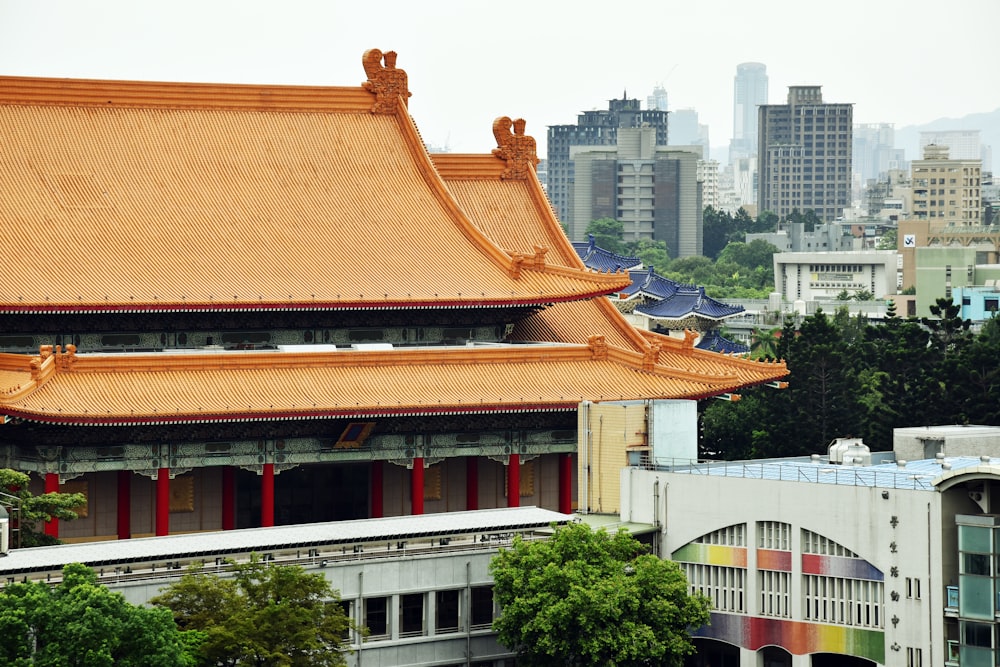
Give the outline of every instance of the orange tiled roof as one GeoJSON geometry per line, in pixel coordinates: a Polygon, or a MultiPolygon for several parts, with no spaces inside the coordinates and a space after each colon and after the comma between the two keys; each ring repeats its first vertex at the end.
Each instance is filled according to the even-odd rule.
{"type": "Polygon", "coordinates": [[[56,311],[409,307],[552,303],[610,293],[629,283],[627,275],[599,273],[547,262],[544,249],[514,258],[472,225],[438,178],[405,107],[406,91],[375,86],[370,80],[356,88],[126,82],[0,77],[0,193],[4,255],[0,265],[0,311],[56,311]]]}
{"type": "MultiPolygon", "coordinates": [[[[522,178],[504,177],[506,162],[495,155],[434,154],[432,158],[439,173],[456,199],[475,225],[500,246],[514,251],[526,249],[541,243],[550,248],[547,259],[569,267],[582,267],[583,263],[565,235],[533,171],[522,178]]],[[[708,376],[730,374],[739,378],[741,387],[771,381],[788,375],[784,364],[763,363],[701,350],[674,338],[639,330],[630,324],[605,296],[588,300],[556,304],[533,314],[516,324],[511,337],[516,340],[551,341],[584,344],[593,336],[601,336],[607,345],[648,358],[656,356],[658,366],[676,371],[704,373],[708,376]]]]}
{"type": "Polygon", "coordinates": [[[573,409],[583,400],[632,400],[658,398],[702,398],[734,389],[743,383],[734,373],[713,373],[708,369],[643,368],[643,356],[609,347],[597,337],[585,345],[530,346],[325,352],[321,353],[268,352],[262,353],[97,355],[45,350],[37,357],[0,353],[0,407],[4,414],[33,421],[76,424],[179,423],[233,420],[315,419],[330,417],[573,409]]]}

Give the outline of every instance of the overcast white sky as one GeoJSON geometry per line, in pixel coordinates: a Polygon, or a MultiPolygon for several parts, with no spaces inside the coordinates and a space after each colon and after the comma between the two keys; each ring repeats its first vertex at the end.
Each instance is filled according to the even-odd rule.
{"type": "Polygon", "coordinates": [[[768,66],[770,103],[784,103],[788,85],[822,85],[825,101],[855,103],[854,122],[890,122],[899,127],[1000,108],[996,75],[1000,52],[1000,0],[824,0],[635,0],[631,1],[553,0],[490,2],[467,0],[0,0],[0,74],[57,77],[354,86],[365,80],[360,57],[367,48],[398,51],[398,66],[409,73],[410,109],[426,142],[458,152],[488,152],[495,144],[490,126],[497,116],[524,117],[543,157],[547,125],[575,123],[579,111],[604,107],[624,92],[644,100],[658,82],[668,90],[670,110],[696,108],[701,123],[709,125],[712,146],[727,146],[732,131],[733,79],[739,62],[758,61],[768,66]]]}

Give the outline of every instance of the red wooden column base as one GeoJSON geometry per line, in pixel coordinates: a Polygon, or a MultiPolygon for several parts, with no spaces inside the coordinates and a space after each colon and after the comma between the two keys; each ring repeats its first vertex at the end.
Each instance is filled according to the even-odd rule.
{"type": "Polygon", "coordinates": [[[466,494],[467,498],[466,505],[467,510],[475,510],[479,509],[478,504],[479,491],[478,486],[478,479],[479,461],[477,457],[466,457],[466,494]]]}
{"type": "Polygon", "coordinates": [[[263,468],[261,495],[261,527],[267,527],[274,526],[274,463],[264,463],[263,468]]]}
{"type": "Polygon", "coordinates": [[[424,462],[422,457],[413,458],[413,465],[411,473],[411,513],[414,515],[422,515],[424,511],[424,462]]]}
{"type": "Polygon", "coordinates": [[[117,474],[117,535],[119,540],[131,539],[131,486],[132,472],[128,470],[119,470],[117,474]]]}
{"type": "Polygon", "coordinates": [[[236,527],[235,478],[235,468],[231,466],[224,466],[222,469],[222,494],[221,503],[222,513],[221,522],[222,530],[232,530],[236,527]]]}
{"type": "Polygon", "coordinates": [[[384,493],[384,478],[383,461],[377,460],[372,462],[371,475],[371,518],[383,518],[384,514],[384,507],[383,503],[384,493]]]}
{"type": "Polygon", "coordinates": [[[559,461],[559,513],[568,514],[572,513],[572,480],[573,460],[571,454],[561,454],[559,461]]]}
{"type": "Polygon", "coordinates": [[[519,507],[520,497],[520,465],[519,454],[511,454],[509,458],[507,474],[507,493],[508,507],[519,507]]]}
{"type": "Polygon", "coordinates": [[[156,487],[156,509],[155,536],[164,536],[169,534],[170,483],[169,468],[164,467],[158,469],[156,487]]]}
{"type": "MultiPolygon", "coordinates": [[[[44,481],[44,493],[58,493],[60,484],[59,473],[46,473],[44,481]]],[[[53,518],[44,523],[43,530],[45,535],[55,538],[59,538],[59,522],[58,518],[53,518]]]]}

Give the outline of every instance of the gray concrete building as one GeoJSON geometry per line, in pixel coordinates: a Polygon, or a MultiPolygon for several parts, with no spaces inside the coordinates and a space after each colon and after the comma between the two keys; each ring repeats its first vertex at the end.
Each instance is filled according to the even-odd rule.
{"type": "Polygon", "coordinates": [[[701,157],[700,147],[658,146],[656,128],[619,128],[614,146],[576,146],[571,148],[570,158],[575,170],[575,183],[566,221],[572,239],[582,238],[590,221],[602,218],[611,218],[623,222],[625,241],[648,239],[665,242],[671,257],[701,255],[703,246],[703,201],[697,166],[701,157]]]}
{"type": "MultiPolygon", "coordinates": [[[[580,114],[576,124],[558,125],[549,126],[547,133],[547,193],[561,222],[568,222],[575,176],[573,163],[570,156],[571,146],[615,146],[619,128],[654,127],[656,145],[666,146],[668,142],[668,111],[660,109],[641,109],[639,99],[629,99],[624,92],[622,98],[610,100],[608,109],[587,111],[580,114]]],[[[582,230],[579,235],[570,235],[573,241],[585,241],[582,230]]]]}
{"type": "Polygon", "coordinates": [[[822,221],[832,221],[842,216],[852,201],[852,163],[853,105],[849,103],[824,103],[820,86],[790,86],[786,104],[759,106],[758,171],[758,202],[760,210],[769,210],[783,218],[796,209],[803,213],[812,209],[822,221]]]}

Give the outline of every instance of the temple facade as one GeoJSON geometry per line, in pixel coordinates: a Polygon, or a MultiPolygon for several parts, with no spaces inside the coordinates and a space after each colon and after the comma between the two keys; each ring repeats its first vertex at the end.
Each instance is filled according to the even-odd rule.
{"type": "Polygon", "coordinates": [[[361,57],[366,80],[355,88],[136,82],[0,77],[0,224],[4,247],[0,270],[0,465],[31,473],[37,490],[81,492],[88,498],[77,521],[45,524],[49,534],[75,541],[529,505],[570,513],[576,507],[581,405],[614,401],[695,400],[784,377],[786,366],[698,350],[692,341],[634,329],[608,299],[633,283],[625,270],[589,270],[565,236],[535,175],[536,149],[523,120],[499,117],[491,127],[498,147],[486,155],[429,155],[407,110],[408,83],[393,54],[372,49],[361,57]]]}

